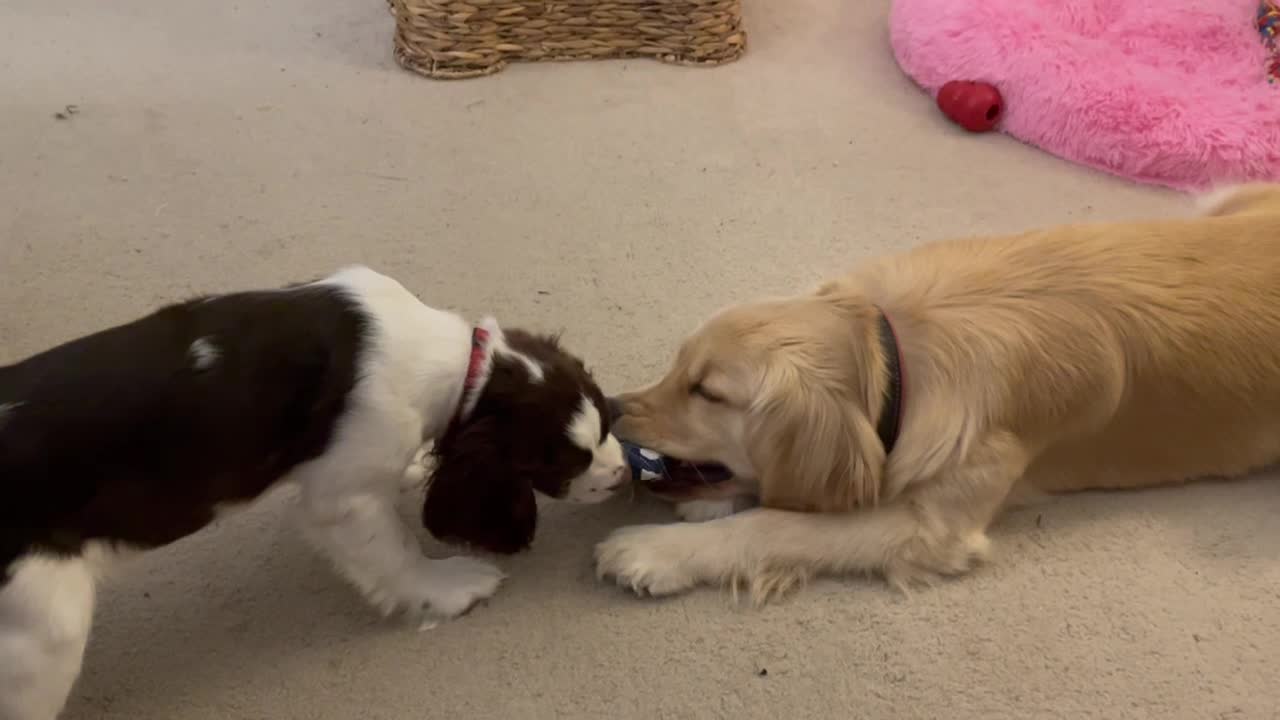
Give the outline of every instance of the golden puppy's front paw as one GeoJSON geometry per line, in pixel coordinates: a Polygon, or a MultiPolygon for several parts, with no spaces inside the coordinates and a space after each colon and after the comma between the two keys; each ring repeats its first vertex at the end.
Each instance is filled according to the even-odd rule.
{"type": "Polygon", "coordinates": [[[658,596],[674,594],[692,588],[699,581],[689,567],[689,561],[698,548],[691,545],[685,525],[643,525],[618,529],[596,547],[595,554],[598,578],[611,577],[621,586],[630,588],[637,593],[658,596]]]}

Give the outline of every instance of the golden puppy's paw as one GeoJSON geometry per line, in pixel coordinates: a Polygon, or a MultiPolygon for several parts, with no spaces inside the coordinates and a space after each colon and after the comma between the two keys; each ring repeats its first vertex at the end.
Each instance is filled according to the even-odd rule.
{"type": "Polygon", "coordinates": [[[690,526],[675,525],[643,525],[618,529],[596,546],[595,555],[598,578],[612,578],[621,586],[630,588],[638,594],[661,596],[682,592],[694,586],[699,581],[689,566],[689,561],[698,548],[692,545],[690,534],[684,531],[690,526]]]}
{"type": "Polygon", "coordinates": [[[914,544],[906,546],[887,562],[882,572],[889,585],[904,596],[909,596],[914,587],[932,587],[938,579],[954,577],[965,574],[990,559],[992,543],[984,532],[974,532],[961,537],[950,538],[943,542],[914,544]]]}
{"type": "Polygon", "coordinates": [[[739,602],[744,591],[752,606],[758,608],[781,599],[808,584],[812,573],[808,568],[797,566],[780,566],[771,568],[758,568],[748,573],[742,573],[731,578],[729,582],[729,588],[735,602],[739,602]]]}

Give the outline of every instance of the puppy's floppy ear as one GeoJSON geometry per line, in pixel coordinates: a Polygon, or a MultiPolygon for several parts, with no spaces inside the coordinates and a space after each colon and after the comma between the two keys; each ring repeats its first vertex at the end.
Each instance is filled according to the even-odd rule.
{"type": "Polygon", "coordinates": [[[801,371],[794,367],[780,367],[767,370],[757,399],[749,410],[746,431],[752,461],[760,475],[761,501],[768,506],[801,511],[840,512],[875,505],[878,501],[885,455],[875,430],[862,409],[863,404],[847,384],[819,377],[820,372],[801,371]]]}
{"type": "Polygon", "coordinates": [[[427,487],[422,514],[424,527],[440,540],[468,543],[490,551],[509,554],[523,550],[531,544],[536,529],[537,507],[533,490],[520,471],[502,464],[497,439],[499,428],[495,418],[483,418],[448,433],[435,448],[436,466],[427,487]]]}

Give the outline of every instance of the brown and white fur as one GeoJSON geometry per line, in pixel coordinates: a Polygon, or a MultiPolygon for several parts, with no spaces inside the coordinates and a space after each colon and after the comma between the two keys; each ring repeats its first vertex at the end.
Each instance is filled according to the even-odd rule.
{"type": "Polygon", "coordinates": [[[718,313],[687,339],[664,378],[646,389],[620,396],[619,436],[678,458],[726,464],[764,506],[733,515],[731,505],[700,509],[706,522],[621,528],[597,547],[597,571],[638,592],[664,596],[704,583],[743,585],[758,603],[819,573],[879,573],[896,586],[963,573],[991,551],[986,528],[1015,496],[1106,488],[1140,488],[1204,478],[1238,476],[1280,460],[1280,185],[1251,185],[1214,193],[1196,218],[1062,227],[1010,236],[938,242],[873,261],[808,295],[739,305],[718,313]],[[876,339],[881,310],[893,324],[904,369],[903,420],[896,447],[887,456],[874,428],[885,401],[886,357],[876,339]]]}
{"type": "Polygon", "coordinates": [[[427,307],[397,281],[364,267],[350,267],[317,282],[285,288],[213,296],[170,305],[138,320],[84,336],[0,369],[0,720],[53,720],[78,675],[91,624],[98,576],[113,555],[162,547],[199,531],[219,516],[285,483],[298,489],[295,519],[307,536],[375,607],[419,617],[452,618],[495,593],[504,575],[496,565],[468,555],[429,559],[395,507],[406,467],[425,442],[431,442],[436,463],[429,474],[414,464],[410,480],[429,480],[421,518],[435,536],[503,553],[518,552],[533,540],[537,516],[535,493],[577,502],[599,502],[627,481],[622,450],[611,434],[604,396],[582,362],[549,338],[501,328],[490,318],[475,327],[452,313],[427,307]]]}

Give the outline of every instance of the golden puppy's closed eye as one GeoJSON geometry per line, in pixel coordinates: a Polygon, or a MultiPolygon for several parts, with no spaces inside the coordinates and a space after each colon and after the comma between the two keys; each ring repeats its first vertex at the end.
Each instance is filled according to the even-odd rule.
{"type": "Polygon", "coordinates": [[[689,393],[713,404],[729,404],[724,394],[710,388],[703,380],[691,382],[689,393]]]}
{"type": "Polygon", "coordinates": [[[939,242],[880,259],[805,296],[737,305],[714,316],[690,337],[667,375],[652,387],[625,396],[621,434],[672,455],[721,463],[756,483],[764,507],[706,522],[622,529],[597,547],[598,571],[639,590],[663,595],[704,582],[744,583],[759,600],[819,572],[880,572],[896,585],[965,571],[988,554],[987,526],[1014,494],[1101,488],[1134,488],[1206,477],[1233,477],[1280,460],[1280,185],[1254,184],[1220,193],[1206,203],[1203,216],[1180,220],[1071,226],[1013,236],[939,242]],[[715,367],[717,386],[689,373],[715,367]]]}

